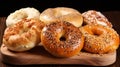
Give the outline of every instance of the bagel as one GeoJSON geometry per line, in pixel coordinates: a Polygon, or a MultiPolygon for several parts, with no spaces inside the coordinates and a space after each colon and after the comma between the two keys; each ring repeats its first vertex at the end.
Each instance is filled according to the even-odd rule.
{"type": "Polygon", "coordinates": [[[110,21],[108,21],[108,20],[101,12],[94,10],[89,10],[83,13],[82,14],[84,23],[83,21],[83,24],[99,24],[105,26],[112,27],[112,25],[110,21]]]}
{"type": "Polygon", "coordinates": [[[91,24],[93,25],[86,25],[80,28],[80,30],[83,34],[85,38],[84,46],[83,49],[88,52],[92,53],[101,54],[109,53],[115,51],[119,46],[119,35],[113,28],[106,26],[101,25],[97,25],[91,24]]]}
{"type": "Polygon", "coordinates": [[[41,31],[44,26],[44,22],[43,24],[40,20],[36,19],[32,19],[34,18],[30,19],[23,19],[14,25],[6,28],[3,36],[3,43],[6,47],[7,46],[8,49],[13,51],[20,52],[29,50],[36,46],[41,40],[40,37],[37,36],[40,36],[41,31]]]}
{"type": "Polygon", "coordinates": [[[21,20],[27,18],[25,19],[29,19],[34,18],[39,19],[40,13],[37,9],[30,7],[26,7],[28,8],[22,8],[18,10],[14,11],[16,12],[10,13],[11,14],[7,17],[6,22],[6,26],[11,26],[15,24],[21,20]]]}
{"type": "Polygon", "coordinates": [[[46,50],[51,54],[54,56],[59,57],[70,57],[75,55],[79,53],[83,46],[84,40],[84,38],[82,34],[79,29],[80,28],[75,27],[75,26],[68,22],[64,22],[60,21],[59,22],[55,22],[45,26],[42,30],[41,35],[41,42],[46,50]]]}
{"type": "Polygon", "coordinates": [[[80,12],[72,8],[64,7],[58,7],[54,8],[49,8],[43,11],[40,15],[40,20],[46,24],[49,24],[53,22],[60,21],[58,20],[69,22],[76,26],[76,27],[80,27],[82,25],[83,19],[83,18],[80,12]]]}

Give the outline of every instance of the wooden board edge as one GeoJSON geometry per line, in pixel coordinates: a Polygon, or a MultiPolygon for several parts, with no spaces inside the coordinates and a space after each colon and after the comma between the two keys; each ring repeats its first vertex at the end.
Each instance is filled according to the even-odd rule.
{"type": "MultiPolygon", "coordinates": [[[[94,55],[87,53],[80,53],[79,55],[72,57],[69,59],[59,59],[61,58],[57,59],[59,58],[47,57],[42,57],[41,61],[42,59],[43,61],[42,62],[36,59],[40,59],[39,56],[35,55],[36,58],[32,59],[34,61],[31,61],[31,57],[30,58],[24,57],[23,58],[21,54],[19,54],[20,56],[17,55],[13,53],[7,53],[6,51],[10,52],[9,51],[3,44],[1,47],[1,51],[0,49],[1,52],[2,60],[4,63],[16,65],[24,65],[39,64],[76,64],[85,65],[100,66],[107,66],[112,64],[115,63],[116,59],[116,51],[112,53],[108,54],[101,55],[97,55],[93,54],[94,55]],[[26,60],[21,60],[21,58],[24,59],[26,60]],[[47,60],[51,60],[52,61],[50,61],[47,60]],[[48,62],[47,62],[45,61],[49,61],[48,62]]],[[[34,58],[34,55],[29,55],[27,56],[33,56],[34,58]]]]}

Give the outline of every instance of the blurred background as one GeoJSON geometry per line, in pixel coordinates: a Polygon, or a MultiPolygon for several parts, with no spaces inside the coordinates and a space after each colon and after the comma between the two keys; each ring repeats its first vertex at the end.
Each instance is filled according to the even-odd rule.
{"type": "Polygon", "coordinates": [[[41,12],[47,8],[60,7],[69,7],[79,10],[81,12],[82,12],[92,9],[102,11],[100,12],[107,11],[120,11],[120,3],[118,1],[120,0],[0,0],[0,16],[7,16],[12,12],[13,12],[18,9],[26,7],[33,7],[37,9],[41,12]]]}

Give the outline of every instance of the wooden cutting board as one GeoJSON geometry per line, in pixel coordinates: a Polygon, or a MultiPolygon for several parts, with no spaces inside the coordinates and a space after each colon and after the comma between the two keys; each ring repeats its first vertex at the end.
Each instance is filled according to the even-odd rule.
{"type": "Polygon", "coordinates": [[[78,64],[85,65],[100,66],[105,66],[113,64],[116,60],[116,51],[108,54],[100,54],[102,55],[97,54],[93,54],[84,52],[80,52],[78,55],[68,58],[57,58],[48,53],[42,46],[38,46],[28,51],[24,52],[19,52],[21,53],[11,51],[7,49],[7,47],[3,44],[2,43],[1,49],[2,61],[9,64],[20,65],[24,65],[39,64],[78,64]]]}
{"type": "MultiPolygon", "coordinates": [[[[85,65],[100,66],[105,66],[113,64],[116,60],[116,51],[112,52],[114,53],[104,54],[99,55],[97,54],[92,54],[84,52],[80,52],[78,55],[68,58],[57,58],[48,53],[42,46],[38,46],[28,51],[20,53],[13,52],[7,49],[7,48],[3,43],[2,46],[0,48],[2,59],[3,62],[6,63],[16,65],[24,65],[39,64],[78,64],[85,65]]],[[[0,36],[0,44],[2,43],[1,41],[4,30],[6,28],[6,24],[5,23],[6,17],[2,17],[1,19],[0,17],[0,33],[1,31],[0,36]]]]}

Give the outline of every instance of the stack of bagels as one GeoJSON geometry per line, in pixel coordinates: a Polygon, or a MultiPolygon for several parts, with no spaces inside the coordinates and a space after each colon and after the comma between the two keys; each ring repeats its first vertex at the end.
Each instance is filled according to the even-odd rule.
{"type": "Polygon", "coordinates": [[[101,12],[94,10],[89,10],[85,12],[81,13],[77,10],[72,8],[66,7],[60,7],[52,8],[48,8],[41,13],[36,9],[32,7],[28,7],[26,8],[22,8],[18,10],[17,10],[9,15],[6,20],[6,28],[3,37],[3,43],[8,49],[9,50],[18,52],[22,52],[30,50],[35,47],[39,46],[38,44],[40,43],[45,49],[47,51],[54,56],[59,57],[70,57],[74,56],[78,54],[83,50],[89,53],[98,54],[104,54],[112,52],[117,50],[119,46],[119,34],[113,29],[113,25],[112,24],[101,12]]]}

